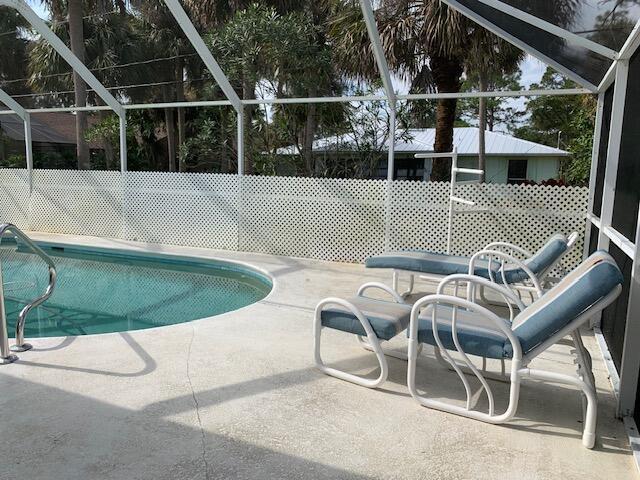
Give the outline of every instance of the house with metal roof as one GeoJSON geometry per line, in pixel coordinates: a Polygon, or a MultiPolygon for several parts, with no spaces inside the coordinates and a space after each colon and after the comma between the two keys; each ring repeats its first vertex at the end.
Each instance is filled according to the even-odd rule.
{"type": "MultiPolygon", "coordinates": [[[[570,152],[514,137],[501,132],[485,131],[486,181],[493,183],[522,183],[528,181],[537,183],[559,177],[560,161],[570,155],[570,152]]],[[[428,180],[431,172],[431,159],[416,159],[414,154],[432,152],[435,139],[435,128],[409,129],[398,132],[395,143],[395,153],[394,178],[398,180],[428,180]]],[[[364,150],[385,153],[381,155],[377,170],[371,173],[372,178],[387,178],[387,164],[388,138],[381,136],[365,145],[359,143],[361,138],[356,139],[353,133],[337,136],[320,138],[313,143],[314,155],[341,161],[358,158],[364,150]]],[[[465,168],[478,168],[479,129],[475,127],[460,127],[454,129],[454,144],[457,148],[459,159],[459,166],[465,168]]],[[[277,150],[280,155],[294,155],[299,153],[297,147],[291,146],[277,150]]]]}

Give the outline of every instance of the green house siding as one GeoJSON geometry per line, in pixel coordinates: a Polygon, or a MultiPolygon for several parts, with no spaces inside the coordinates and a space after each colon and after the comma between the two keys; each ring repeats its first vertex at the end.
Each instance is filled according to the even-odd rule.
{"type": "MultiPolygon", "coordinates": [[[[527,159],[527,179],[536,182],[541,182],[545,180],[558,178],[560,161],[559,157],[534,156],[534,157],[515,156],[511,157],[501,157],[489,156],[486,162],[486,181],[490,183],[507,183],[508,177],[508,165],[510,159],[527,159]]],[[[466,156],[459,158],[458,163],[461,168],[478,168],[478,161],[477,157],[466,156]]],[[[469,180],[475,177],[466,175],[460,175],[458,180],[469,180]]]]}

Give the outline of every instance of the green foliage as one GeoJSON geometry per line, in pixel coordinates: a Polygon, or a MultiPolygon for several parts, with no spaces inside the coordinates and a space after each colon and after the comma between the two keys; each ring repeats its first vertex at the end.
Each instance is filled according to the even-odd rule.
{"type": "MultiPolygon", "coordinates": [[[[499,124],[504,130],[511,131],[517,128],[523,117],[523,112],[517,110],[507,98],[501,97],[491,97],[486,99],[487,123],[487,130],[492,131],[499,124]]],[[[520,71],[506,75],[502,75],[501,72],[491,72],[488,77],[487,82],[487,91],[515,91],[523,89],[520,83],[521,77],[520,71]]],[[[476,120],[479,114],[479,99],[462,99],[458,101],[458,108],[460,113],[460,117],[469,123],[476,120]]],[[[461,89],[463,91],[479,91],[479,81],[478,74],[472,72],[467,75],[461,89]]]]}
{"type": "Polygon", "coordinates": [[[234,173],[237,168],[237,148],[235,136],[236,132],[236,115],[231,109],[217,108],[207,108],[198,110],[198,116],[193,119],[191,123],[192,135],[180,146],[179,153],[180,160],[185,166],[186,171],[225,173],[234,173]]]}
{"type": "MultiPolygon", "coordinates": [[[[591,147],[593,140],[595,109],[595,99],[592,95],[577,96],[543,96],[530,99],[527,103],[527,112],[529,116],[527,124],[514,130],[515,137],[521,138],[554,147],[559,147],[572,153],[570,158],[561,165],[561,175],[564,180],[572,184],[582,185],[586,183],[589,176],[591,157],[591,147]]],[[[533,84],[530,89],[553,89],[576,88],[575,83],[548,68],[539,85],[533,84]]]]}

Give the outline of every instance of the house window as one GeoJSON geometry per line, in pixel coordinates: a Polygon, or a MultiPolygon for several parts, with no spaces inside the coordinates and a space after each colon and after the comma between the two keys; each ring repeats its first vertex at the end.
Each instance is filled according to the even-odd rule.
{"type": "Polygon", "coordinates": [[[508,174],[507,183],[512,184],[519,184],[524,183],[527,179],[527,166],[528,160],[524,159],[523,161],[522,159],[514,160],[513,159],[508,161],[508,174]]]}

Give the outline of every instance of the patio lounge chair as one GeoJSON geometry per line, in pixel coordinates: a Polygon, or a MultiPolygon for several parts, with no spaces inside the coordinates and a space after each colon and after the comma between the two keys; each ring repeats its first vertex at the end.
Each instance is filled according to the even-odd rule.
{"type": "Polygon", "coordinates": [[[426,251],[404,251],[388,253],[368,258],[365,263],[367,268],[378,268],[393,269],[393,289],[399,293],[399,275],[403,272],[409,273],[409,288],[401,296],[407,296],[413,292],[415,275],[424,280],[438,282],[448,275],[472,273],[494,281],[498,281],[520,293],[526,292],[532,295],[532,299],[540,296],[550,271],[555,267],[563,256],[575,245],[578,235],[574,232],[567,238],[561,234],[553,235],[537,252],[533,253],[515,245],[505,242],[493,242],[472,257],[440,254],[426,251]],[[470,263],[473,263],[473,272],[470,271],[470,263]]]}
{"type": "Polygon", "coordinates": [[[408,388],[414,399],[424,406],[491,423],[505,423],[516,414],[521,380],[529,378],[554,383],[566,384],[580,388],[586,397],[586,408],[582,441],[587,448],[594,447],[597,405],[595,383],[589,354],[582,342],[578,328],[611,303],[620,293],[623,280],[621,272],[609,254],[601,251],[593,254],[532,305],[525,308],[511,291],[484,278],[467,275],[451,275],[441,282],[436,294],[424,297],[413,305],[409,329],[408,388]],[[418,350],[424,343],[432,345],[457,372],[464,385],[467,397],[466,407],[428,398],[418,393],[415,382],[418,350]],[[468,355],[511,361],[509,405],[503,413],[495,413],[493,393],[485,377],[472,362],[468,355]],[[576,376],[528,368],[529,362],[568,334],[575,343],[578,368],[576,376]],[[491,288],[521,310],[512,323],[473,301],[477,287],[491,288]],[[476,375],[487,395],[489,411],[480,411],[472,407],[471,387],[462,367],[476,375]],[[444,294],[445,289],[456,284],[467,284],[467,299],[444,294]]]}

